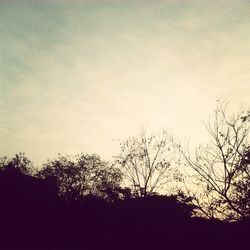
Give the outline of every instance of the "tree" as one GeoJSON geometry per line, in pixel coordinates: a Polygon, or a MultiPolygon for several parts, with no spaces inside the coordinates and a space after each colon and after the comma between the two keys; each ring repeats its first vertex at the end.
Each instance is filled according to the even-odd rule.
{"type": "Polygon", "coordinates": [[[3,170],[9,170],[11,169],[22,172],[23,173],[28,175],[32,175],[35,173],[35,169],[32,162],[28,159],[24,153],[17,153],[14,158],[9,159],[5,156],[0,158],[0,169],[3,170]]]}
{"type": "Polygon", "coordinates": [[[195,156],[191,157],[188,153],[182,153],[187,164],[195,171],[198,188],[197,192],[195,196],[196,204],[204,215],[208,217],[215,217],[228,220],[243,219],[250,216],[250,167],[249,163],[250,149],[249,142],[250,116],[250,112],[242,108],[235,114],[228,114],[227,109],[228,103],[224,101],[218,101],[216,109],[214,113],[214,120],[205,125],[211,137],[210,143],[205,146],[200,146],[196,149],[195,156]]]}
{"type": "Polygon", "coordinates": [[[130,138],[120,143],[121,151],[115,158],[123,173],[126,182],[129,182],[135,196],[147,196],[161,190],[166,187],[167,184],[174,180],[177,180],[181,178],[180,172],[175,168],[173,167],[175,147],[172,137],[165,131],[164,131],[158,136],[153,135],[148,137],[145,131],[142,131],[138,136],[130,138]]]}
{"type": "Polygon", "coordinates": [[[77,199],[84,196],[93,195],[105,198],[109,198],[112,194],[118,188],[121,181],[122,176],[120,171],[101,159],[98,155],[94,154],[91,155],[82,153],[78,155],[72,156],[64,156],[59,154],[58,159],[50,161],[43,165],[43,168],[39,171],[38,176],[42,177],[51,176],[55,176],[59,190],[60,195],[67,199],[77,199]]]}

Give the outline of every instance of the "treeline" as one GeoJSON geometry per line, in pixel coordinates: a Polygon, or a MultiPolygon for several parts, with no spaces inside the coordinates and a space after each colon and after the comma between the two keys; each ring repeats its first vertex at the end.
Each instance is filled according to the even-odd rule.
{"type": "Polygon", "coordinates": [[[13,159],[2,161],[0,173],[0,218],[1,222],[0,239],[0,249],[94,249],[179,249],[233,249],[250,247],[248,236],[249,224],[247,220],[233,223],[210,219],[204,219],[192,216],[195,208],[190,202],[193,198],[187,197],[183,194],[169,195],[150,194],[141,196],[129,189],[120,186],[121,177],[119,172],[102,162],[98,156],[81,154],[74,161],[62,156],[53,161],[49,161],[44,168],[35,172],[30,162],[23,154],[18,154],[13,159]]]}
{"type": "Polygon", "coordinates": [[[121,142],[121,150],[112,163],[104,161],[96,154],[60,155],[55,159],[49,160],[39,168],[35,168],[30,160],[22,152],[12,158],[0,157],[0,249],[139,249],[227,249],[250,248],[248,237],[250,226],[250,148],[249,143],[250,111],[242,109],[237,114],[227,114],[227,105],[223,102],[218,102],[214,115],[214,119],[206,126],[211,136],[211,140],[207,145],[201,146],[192,154],[165,131],[158,135],[148,135],[144,130],[137,136],[121,142]]]}

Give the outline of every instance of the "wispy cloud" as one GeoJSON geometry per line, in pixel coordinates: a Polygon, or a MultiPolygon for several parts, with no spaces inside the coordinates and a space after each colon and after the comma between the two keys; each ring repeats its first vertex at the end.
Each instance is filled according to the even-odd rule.
{"type": "Polygon", "coordinates": [[[250,18],[248,1],[161,1],[59,1],[1,1],[0,6],[0,26],[2,36],[0,62],[1,75],[0,82],[1,99],[0,108],[1,122],[0,127],[1,153],[10,154],[24,150],[38,161],[59,152],[72,152],[89,151],[101,153],[104,157],[110,157],[117,148],[112,142],[113,138],[123,138],[137,132],[141,124],[156,130],[166,126],[180,136],[190,137],[197,141],[204,136],[199,119],[204,118],[210,113],[217,97],[229,98],[235,106],[243,102],[249,105],[250,79],[250,36],[248,29],[250,18]]]}

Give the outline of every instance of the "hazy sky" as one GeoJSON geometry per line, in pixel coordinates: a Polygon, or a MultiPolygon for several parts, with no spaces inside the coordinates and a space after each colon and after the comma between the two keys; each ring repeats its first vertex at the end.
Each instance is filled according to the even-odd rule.
{"type": "Polygon", "coordinates": [[[122,139],[138,133],[142,126],[156,132],[166,127],[174,136],[180,139],[185,137],[196,143],[203,141],[206,136],[201,120],[206,120],[215,107],[217,98],[229,98],[232,107],[239,107],[242,102],[249,106],[250,80],[250,1],[227,0],[223,1],[160,1],[92,0],[87,1],[53,0],[22,1],[0,0],[0,154],[10,156],[18,152],[25,152],[30,159],[37,163],[56,156],[58,152],[64,153],[95,152],[108,159],[119,150],[115,139],[122,139]]]}

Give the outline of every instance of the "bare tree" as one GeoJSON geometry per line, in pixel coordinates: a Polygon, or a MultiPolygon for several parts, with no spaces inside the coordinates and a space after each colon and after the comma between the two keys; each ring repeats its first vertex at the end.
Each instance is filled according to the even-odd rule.
{"type": "Polygon", "coordinates": [[[224,101],[218,101],[216,109],[214,113],[214,120],[205,125],[211,137],[210,143],[205,146],[199,146],[196,150],[195,155],[193,158],[187,153],[182,152],[186,162],[195,171],[198,188],[195,197],[196,204],[204,215],[208,217],[215,217],[230,220],[249,217],[250,213],[250,167],[249,163],[250,151],[249,141],[250,117],[250,112],[242,108],[235,114],[229,115],[227,111],[228,103],[224,101]]]}
{"type": "Polygon", "coordinates": [[[170,182],[174,180],[178,180],[181,176],[178,170],[173,167],[174,153],[176,149],[172,138],[165,130],[158,136],[153,135],[148,137],[146,133],[147,132],[143,131],[136,137],[132,137],[120,143],[121,148],[121,152],[116,158],[117,163],[119,164],[124,175],[125,181],[129,182],[133,191],[135,196],[146,196],[163,189],[170,182]]]}

